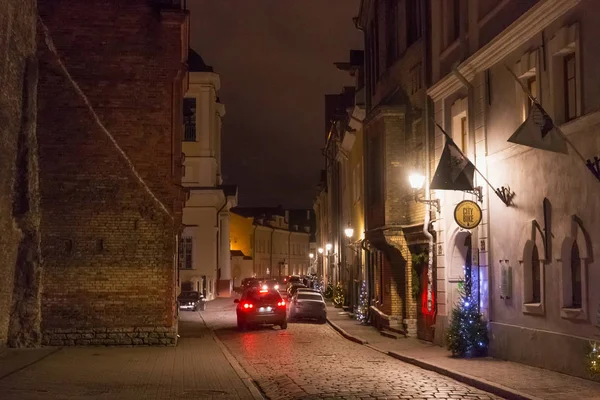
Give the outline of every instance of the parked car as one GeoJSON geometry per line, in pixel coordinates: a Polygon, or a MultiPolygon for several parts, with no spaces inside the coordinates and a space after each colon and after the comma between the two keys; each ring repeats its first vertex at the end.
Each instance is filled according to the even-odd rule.
{"type": "Polygon", "coordinates": [[[288,288],[292,285],[295,284],[302,284],[302,282],[300,276],[296,275],[291,275],[284,278],[284,281],[288,288]]]}
{"type": "Polygon", "coordinates": [[[283,329],[287,329],[287,317],[286,302],[282,298],[278,291],[274,289],[250,288],[244,291],[240,299],[235,299],[234,302],[237,303],[236,312],[238,330],[244,330],[253,325],[267,324],[278,325],[283,329]]]}
{"type": "Polygon", "coordinates": [[[190,310],[195,311],[199,309],[204,311],[204,305],[205,301],[204,297],[200,292],[196,291],[185,291],[181,292],[177,298],[178,305],[180,310],[190,310]]]}
{"type": "Polygon", "coordinates": [[[300,283],[295,283],[297,284],[290,285],[287,290],[287,293],[288,299],[291,299],[296,293],[298,289],[302,288],[306,288],[306,286],[300,283]]]}
{"type": "Polygon", "coordinates": [[[321,292],[319,290],[313,289],[309,287],[303,288],[301,287],[297,289],[297,293],[303,292],[316,293],[321,294],[321,292]]]}
{"type": "Polygon", "coordinates": [[[313,292],[303,291],[298,290],[298,292],[292,299],[290,306],[290,320],[297,319],[315,319],[322,324],[326,321],[326,307],[325,302],[321,294],[313,292]]]}

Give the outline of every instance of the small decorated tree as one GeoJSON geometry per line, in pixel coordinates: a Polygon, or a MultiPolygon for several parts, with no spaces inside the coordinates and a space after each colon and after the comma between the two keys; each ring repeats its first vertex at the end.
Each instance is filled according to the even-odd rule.
{"type": "Polygon", "coordinates": [[[477,301],[471,296],[470,271],[467,271],[465,281],[459,284],[459,300],[452,312],[450,324],[449,328],[446,334],[447,346],[453,356],[462,357],[479,357],[487,355],[487,349],[489,342],[486,325],[481,313],[479,311],[477,301]]]}
{"type": "Polygon", "coordinates": [[[366,323],[368,318],[368,301],[367,282],[362,280],[361,290],[359,296],[359,303],[357,307],[356,314],[356,319],[362,323],[366,323]]]}
{"type": "MultiPolygon", "coordinates": [[[[600,345],[597,341],[590,342],[590,349],[588,355],[587,354],[588,368],[593,375],[600,376],[600,345]]],[[[600,305],[598,306],[596,326],[600,331],[600,305]]]]}
{"type": "Polygon", "coordinates": [[[345,300],[345,291],[341,282],[338,282],[334,290],[333,295],[333,304],[336,306],[340,307],[344,304],[345,300]]]}
{"type": "Polygon", "coordinates": [[[324,292],[324,297],[327,299],[332,299],[334,291],[334,288],[332,283],[330,282],[328,282],[324,292]]]}

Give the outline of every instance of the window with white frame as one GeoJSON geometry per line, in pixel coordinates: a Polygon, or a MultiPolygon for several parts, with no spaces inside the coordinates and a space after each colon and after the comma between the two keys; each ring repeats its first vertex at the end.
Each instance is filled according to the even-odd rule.
{"type": "Polygon", "coordinates": [[[549,52],[551,56],[550,68],[551,72],[551,91],[552,95],[554,120],[558,125],[572,120],[578,117],[582,114],[582,83],[580,71],[581,59],[579,37],[579,25],[576,23],[572,25],[563,27],[557,31],[549,43],[549,52]]]}
{"type": "Polygon", "coordinates": [[[192,263],[193,257],[192,259],[193,249],[193,241],[191,236],[182,236],[180,241],[179,252],[179,269],[192,269],[192,263]]]}
{"type": "Polygon", "coordinates": [[[520,82],[515,83],[515,87],[517,100],[517,104],[520,108],[522,121],[525,121],[529,115],[533,102],[528,94],[529,94],[541,104],[541,100],[539,86],[540,79],[539,72],[539,52],[536,48],[536,50],[528,52],[522,55],[518,62],[515,64],[514,71],[520,82]],[[523,90],[524,87],[528,93],[523,90]]]}
{"type": "Polygon", "coordinates": [[[452,138],[454,142],[460,149],[463,153],[467,154],[468,150],[469,136],[468,129],[467,106],[467,98],[458,99],[451,107],[452,119],[452,138]]]}
{"type": "Polygon", "coordinates": [[[443,49],[447,48],[455,42],[459,38],[460,32],[460,0],[447,0],[442,2],[441,3],[442,19],[443,49]]]}

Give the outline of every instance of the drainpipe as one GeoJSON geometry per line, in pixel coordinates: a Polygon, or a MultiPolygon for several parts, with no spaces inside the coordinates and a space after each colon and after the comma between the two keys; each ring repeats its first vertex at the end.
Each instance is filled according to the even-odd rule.
{"type": "MultiPolygon", "coordinates": [[[[428,241],[428,256],[427,275],[428,279],[427,294],[427,312],[437,309],[433,303],[433,276],[434,240],[433,236],[429,231],[431,207],[428,200],[431,200],[430,183],[431,176],[430,153],[429,144],[432,127],[430,116],[434,118],[430,104],[429,96],[425,96],[425,153],[425,197],[427,201],[423,229],[423,233],[428,241]]],[[[422,32],[422,37],[425,39],[423,43],[429,43],[427,24],[427,20],[423,15],[422,32]]],[[[429,64],[428,48],[425,44],[422,46],[423,52],[423,64],[426,69],[429,64]]],[[[427,88],[428,80],[428,71],[424,71],[422,78],[423,82],[422,87],[427,88]]]]}
{"type": "Polygon", "coordinates": [[[253,234],[252,236],[253,240],[252,247],[253,267],[253,273],[257,275],[258,276],[256,269],[256,227],[257,227],[254,220],[253,223],[253,234]]]}
{"type": "Polygon", "coordinates": [[[220,277],[218,273],[219,268],[220,254],[220,232],[219,215],[221,211],[225,208],[228,203],[228,200],[226,195],[225,197],[225,201],[222,207],[217,211],[216,216],[216,226],[217,230],[216,235],[216,265],[215,274],[216,280],[217,282],[213,282],[213,284],[216,284],[217,288],[216,292],[218,295],[218,289],[219,285],[218,283],[220,277]]]}
{"type": "Polygon", "coordinates": [[[273,243],[274,228],[273,227],[269,227],[272,229],[271,233],[271,237],[269,245],[270,260],[269,271],[269,278],[271,278],[273,274],[273,243]]]}

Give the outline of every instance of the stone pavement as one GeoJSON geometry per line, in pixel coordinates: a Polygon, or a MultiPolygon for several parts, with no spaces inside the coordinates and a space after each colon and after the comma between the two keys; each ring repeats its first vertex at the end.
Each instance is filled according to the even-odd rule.
{"type": "Polygon", "coordinates": [[[213,328],[222,341],[259,386],[270,400],[363,399],[415,400],[424,399],[498,399],[498,397],[441,375],[392,358],[368,347],[349,342],[332,329],[329,325],[310,322],[290,322],[286,330],[271,326],[257,327],[240,333],[236,327],[236,319],[233,300],[214,300],[200,313],[208,326],[213,328]]]}
{"type": "Polygon", "coordinates": [[[224,353],[221,345],[203,323],[198,313],[187,312],[182,314],[182,336],[177,347],[83,347],[47,348],[31,350],[8,350],[0,356],[0,400],[7,400],[67,400],[84,399],[137,400],[163,399],[174,400],[203,399],[262,399],[260,393],[252,385],[249,378],[228,351],[224,353]]]}
{"type": "Polygon", "coordinates": [[[551,400],[582,399],[600,399],[600,383],[595,382],[513,362],[491,358],[463,359],[452,358],[446,349],[414,338],[404,338],[392,339],[381,335],[374,327],[358,323],[341,310],[328,305],[328,322],[346,338],[377,350],[399,359],[456,379],[460,381],[506,398],[515,399],[547,399],[551,400]]]}

